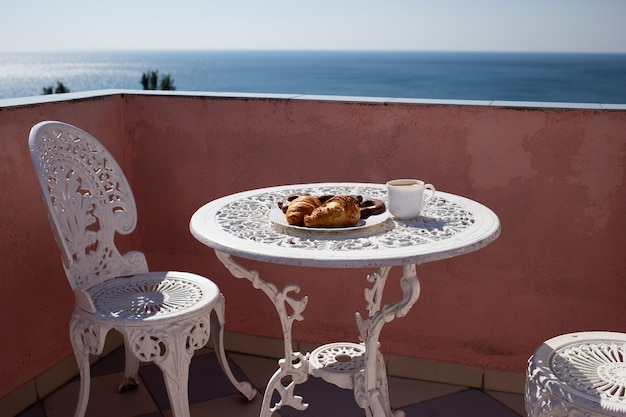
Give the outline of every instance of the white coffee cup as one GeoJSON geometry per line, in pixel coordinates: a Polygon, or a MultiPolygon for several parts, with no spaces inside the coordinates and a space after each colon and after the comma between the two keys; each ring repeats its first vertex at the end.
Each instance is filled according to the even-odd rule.
{"type": "Polygon", "coordinates": [[[388,200],[389,211],[395,218],[402,219],[406,219],[415,218],[419,216],[427,202],[434,196],[436,190],[432,184],[428,184],[420,180],[414,179],[396,179],[387,182],[388,200]],[[427,196],[426,191],[431,191],[427,196]]]}

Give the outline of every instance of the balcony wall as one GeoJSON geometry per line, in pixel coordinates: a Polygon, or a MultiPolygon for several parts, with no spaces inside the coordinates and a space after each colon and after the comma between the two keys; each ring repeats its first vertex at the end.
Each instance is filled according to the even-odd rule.
{"type": "MultiPolygon", "coordinates": [[[[435,184],[438,189],[472,198],[490,207],[501,217],[502,237],[478,252],[417,267],[423,293],[407,317],[388,323],[381,336],[383,353],[504,371],[523,372],[527,358],[541,341],[562,333],[586,330],[626,331],[624,296],[626,292],[626,195],[623,191],[626,167],[626,106],[527,106],[509,103],[472,103],[277,96],[193,95],[111,91],[32,99],[0,101],[0,177],[1,193],[0,292],[1,356],[0,399],[72,355],[67,326],[73,302],[42,205],[27,148],[28,130],[40,120],[60,120],[77,125],[95,135],[114,153],[134,188],[140,220],[133,237],[120,239],[121,247],[143,249],[152,269],[181,269],[208,275],[219,285],[227,300],[227,332],[276,339],[283,337],[272,303],[246,281],[230,277],[209,248],[198,243],[188,231],[188,219],[201,204],[233,192],[281,184],[330,181],[382,182],[395,177],[419,177],[435,184]]],[[[363,312],[367,270],[302,269],[241,261],[278,286],[298,282],[309,299],[304,321],[294,324],[295,340],[315,344],[339,340],[357,340],[354,311],[363,312]]],[[[393,301],[401,295],[395,275],[388,281],[386,297],[393,301]]]]}

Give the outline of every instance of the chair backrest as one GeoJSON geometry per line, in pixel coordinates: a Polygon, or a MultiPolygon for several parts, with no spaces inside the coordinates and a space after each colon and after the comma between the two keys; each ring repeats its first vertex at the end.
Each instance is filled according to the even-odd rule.
{"type": "Polygon", "coordinates": [[[60,248],[65,271],[72,288],[78,292],[84,292],[93,286],[109,279],[149,271],[143,254],[133,251],[121,256],[114,244],[115,233],[128,234],[134,230],[137,220],[135,200],[127,180],[120,167],[104,146],[91,135],[73,126],[59,122],[47,121],[36,124],[31,130],[29,140],[30,153],[39,182],[55,238],[60,248]]]}

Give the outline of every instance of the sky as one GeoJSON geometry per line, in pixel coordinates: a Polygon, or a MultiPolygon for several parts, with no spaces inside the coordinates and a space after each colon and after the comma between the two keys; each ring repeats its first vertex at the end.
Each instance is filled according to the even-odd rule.
{"type": "Polygon", "coordinates": [[[331,0],[68,0],[0,0],[0,51],[30,52],[104,50],[404,50],[435,51],[626,52],[626,0],[331,0]]]}

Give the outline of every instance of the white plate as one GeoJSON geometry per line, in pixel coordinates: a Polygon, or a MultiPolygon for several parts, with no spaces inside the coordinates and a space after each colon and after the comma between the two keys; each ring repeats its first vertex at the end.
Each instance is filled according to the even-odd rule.
{"type": "Polygon", "coordinates": [[[310,231],[337,232],[341,231],[356,230],[365,228],[380,224],[384,222],[389,218],[389,213],[387,209],[384,213],[376,215],[372,215],[366,219],[360,219],[357,225],[348,227],[329,227],[325,228],[319,227],[310,227],[295,225],[290,225],[287,221],[285,215],[281,209],[276,207],[271,209],[269,215],[270,220],[275,223],[285,227],[310,231]]]}

